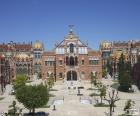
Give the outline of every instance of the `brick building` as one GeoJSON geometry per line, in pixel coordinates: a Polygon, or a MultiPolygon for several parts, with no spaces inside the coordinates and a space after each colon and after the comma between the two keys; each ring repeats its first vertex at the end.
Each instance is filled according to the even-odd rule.
{"type": "Polygon", "coordinates": [[[98,51],[94,51],[90,48],[89,48],[87,44],[83,43],[75,34],[72,29],[70,29],[69,34],[65,37],[63,41],[56,45],[55,48],[51,51],[44,52],[44,53],[42,56],[42,73],[43,79],[46,79],[50,77],[50,75],[54,77],[57,80],[71,81],[72,80],[85,80],[90,79],[92,73],[93,74],[97,74],[97,77],[100,78],[102,77],[102,62],[101,53],[98,51]]]}
{"type": "Polygon", "coordinates": [[[132,68],[137,62],[138,58],[140,54],[140,41],[136,41],[132,40],[130,41],[123,41],[111,42],[105,41],[101,42],[100,46],[100,50],[102,54],[103,69],[104,68],[105,68],[107,64],[108,60],[109,62],[112,66],[113,71],[112,69],[112,71],[113,75],[111,76],[113,76],[118,75],[117,66],[117,64],[122,53],[123,53],[124,57],[125,57],[125,61],[130,61],[131,63],[132,68]]]}
{"type": "Polygon", "coordinates": [[[8,43],[4,43],[0,44],[0,53],[1,59],[5,59],[0,61],[2,61],[1,68],[4,63],[4,65],[5,68],[2,68],[1,72],[0,70],[1,76],[1,81],[4,77],[5,82],[4,80],[5,83],[10,83],[11,81],[12,80],[16,78],[16,75],[21,74],[26,74],[28,78],[32,78],[32,75],[36,73],[41,73],[41,60],[44,49],[44,47],[42,43],[38,41],[36,41],[33,45],[32,42],[28,43],[16,43],[12,41],[8,43]],[[5,70],[5,74],[4,72],[5,70]],[[6,75],[3,75],[4,74],[6,75]]]}

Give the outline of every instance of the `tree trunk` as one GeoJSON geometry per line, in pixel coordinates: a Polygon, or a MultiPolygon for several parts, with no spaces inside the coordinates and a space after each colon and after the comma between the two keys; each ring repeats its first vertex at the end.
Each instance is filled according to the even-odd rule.
{"type": "Polygon", "coordinates": [[[110,104],[110,116],[112,116],[112,106],[110,104]]]}
{"type": "Polygon", "coordinates": [[[32,111],[33,115],[35,115],[35,108],[33,108],[32,111]]]}
{"type": "Polygon", "coordinates": [[[101,105],[102,103],[102,96],[100,97],[101,99],[101,105]]]}
{"type": "Polygon", "coordinates": [[[112,111],[114,112],[114,104],[113,107],[112,111]]]}
{"type": "Polygon", "coordinates": [[[31,109],[29,109],[29,113],[31,113],[31,109]]]}

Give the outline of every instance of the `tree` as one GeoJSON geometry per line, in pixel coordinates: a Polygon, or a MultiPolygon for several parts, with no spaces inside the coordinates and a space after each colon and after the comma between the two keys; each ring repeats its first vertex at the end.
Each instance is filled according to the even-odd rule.
{"type": "Polygon", "coordinates": [[[108,73],[112,76],[112,66],[110,60],[108,58],[107,62],[106,67],[108,73]]]}
{"type": "Polygon", "coordinates": [[[139,79],[140,75],[140,70],[139,72],[140,66],[140,56],[138,56],[137,62],[138,63],[134,64],[132,71],[133,78],[132,79],[135,85],[136,84],[138,87],[140,91],[140,77],[139,79]]]}
{"type": "Polygon", "coordinates": [[[18,89],[17,88],[16,94],[16,98],[19,102],[23,103],[24,106],[28,109],[34,114],[35,112],[35,108],[38,108],[43,106],[46,105],[49,99],[49,97],[48,90],[46,85],[44,86],[43,84],[39,84],[41,85],[27,86],[28,85],[23,86],[18,89]]]}
{"type": "Polygon", "coordinates": [[[50,89],[50,87],[51,89],[54,84],[54,81],[53,74],[50,74],[48,80],[47,80],[49,91],[50,89]]]}
{"type": "Polygon", "coordinates": [[[101,84],[99,88],[100,95],[101,103],[102,104],[103,97],[107,96],[106,95],[106,86],[101,84]]]}
{"type": "Polygon", "coordinates": [[[27,81],[27,79],[26,75],[20,74],[21,75],[17,75],[16,78],[13,83],[14,85],[15,90],[16,89],[25,85],[27,81]]]}
{"type": "Polygon", "coordinates": [[[102,77],[106,77],[107,75],[107,68],[103,68],[102,75],[102,77]]]}
{"type": "Polygon", "coordinates": [[[97,74],[95,74],[97,73],[93,74],[93,71],[91,74],[91,88],[93,83],[95,87],[97,84],[97,74]]]}
{"type": "Polygon", "coordinates": [[[19,116],[21,114],[22,110],[21,108],[20,110],[20,108],[16,106],[16,101],[13,101],[12,105],[9,106],[9,108],[12,108],[8,110],[8,112],[7,116],[9,115],[12,116],[19,116]]]}
{"type": "Polygon", "coordinates": [[[110,116],[112,116],[112,112],[114,111],[115,103],[117,101],[121,99],[119,98],[118,97],[118,90],[115,95],[115,90],[112,90],[112,96],[110,92],[109,91],[109,96],[108,100],[105,96],[104,100],[105,100],[109,103],[110,111],[110,116]]]}
{"type": "Polygon", "coordinates": [[[41,71],[40,73],[39,71],[38,76],[41,80],[42,76],[41,71]]]}
{"type": "Polygon", "coordinates": [[[133,105],[134,107],[135,102],[130,99],[126,101],[128,102],[125,103],[124,111],[128,110],[126,109],[131,109],[132,107],[133,105]]]}
{"type": "Polygon", "coordinates": [[[119,59],[118,65],[118,69],[119,75],[118,74],[119,80],[119,85],[120,83],[119,90],[126,92],[130,90],[128,89],[131,88],[131,63],[129,62],[125,62],[124,56],[122,53],[121,56],[119,59]]]}

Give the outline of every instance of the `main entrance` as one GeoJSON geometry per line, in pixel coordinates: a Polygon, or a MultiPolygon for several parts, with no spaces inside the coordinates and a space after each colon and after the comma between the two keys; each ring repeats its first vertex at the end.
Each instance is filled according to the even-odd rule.
{"type": "Polygon", "coordinates": [[[68,71],[67,74],[67,81],[72,81],[70,80],[76,81],[77,79],[77,72],[75,71],[68,71]]]}

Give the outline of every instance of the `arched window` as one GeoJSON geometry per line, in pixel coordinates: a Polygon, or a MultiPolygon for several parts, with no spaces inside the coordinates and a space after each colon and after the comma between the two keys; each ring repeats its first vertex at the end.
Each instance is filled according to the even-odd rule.
{"type": "Polygon", "coordinates": [[[70,53],[73,53],[74,51],[74,44],[71,43],[70,46],[70,53]]]}
{"type": "Polygon", "coordinates": [[[71,56],[70,59],[70,66],[74,66],[74,57],[71,56]]]}

